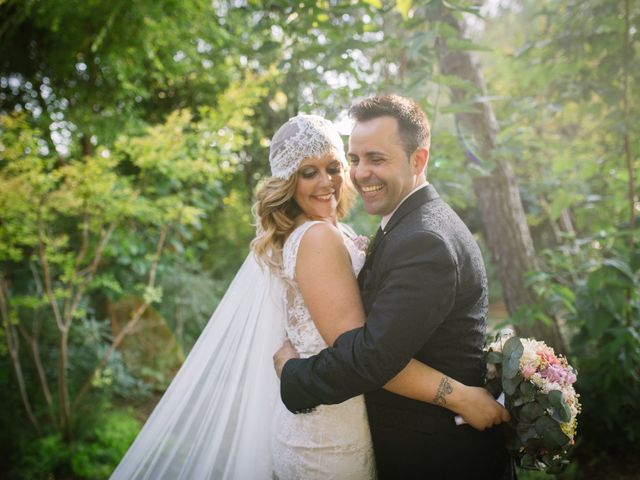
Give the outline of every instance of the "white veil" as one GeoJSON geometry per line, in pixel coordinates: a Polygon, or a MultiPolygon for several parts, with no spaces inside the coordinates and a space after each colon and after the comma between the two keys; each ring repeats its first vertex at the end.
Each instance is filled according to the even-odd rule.
{"type": "MultiPolygon", "coordinates": [[[[267,480],[273,477],[270,442],[273,413],[279,397],[279,381],[274,370],[272,356],[285,340],[285,289],[283,281],[258,264],[254,255],[250,253],[223,298],[183,365],[130,448],[112,475],[111,480],[204,480],[267,480]]],[[[344,146],[338,132],[329,121],[319,116],[300,114],[290,119],[278,129],[271,142],[269,160],[273,177],[285,179],[293,175],[304,158],[315,157],[331,152],[345,164],[344,146]]]]}
{"type": "Polygon", "coordinates": [[[272,478],[270,434],[273,411],[279,395],[279,381],[273,367],[272,356],[284,340],[285,306],[283,282],[258,264],[254,255],[250,253],[181,368],[128,451],[112,475],[111,480],[152,479],[212,479],[259,480],[272,478]]]}

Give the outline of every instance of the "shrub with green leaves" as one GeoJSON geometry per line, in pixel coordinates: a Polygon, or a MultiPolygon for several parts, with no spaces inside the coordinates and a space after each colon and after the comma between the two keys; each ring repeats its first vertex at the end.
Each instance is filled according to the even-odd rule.
{"type": "Polygon", "coordinates": [[[575,304],[576,313],[570,320],[577,331],[572,341],[572,350],[580,375],[578,387],[585,412],[581,419],[581,429],[584,435],[584,442],[581,446],[582,453],[588,457],[608,454],[620,458],[633,456],[632,452],[640,451],[640,411],[637,406],[640,395],[640,254],[636,251],[632,256],[628,250],[615,249],[608,253],[604,261],[588,275],[585,284],[578,290],[575,304]]]}

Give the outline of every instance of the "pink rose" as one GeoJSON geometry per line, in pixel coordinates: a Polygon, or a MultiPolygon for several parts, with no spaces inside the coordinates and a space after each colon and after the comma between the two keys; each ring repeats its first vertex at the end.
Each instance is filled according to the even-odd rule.
{"type": "Polygon", "coordinates": [[[537,354],[541,359],[543,363],[550,365],[559,365],[561,364],[560,360],[556,356],[551,349],[547,348],[542,348],[536,351],[537,354]]]}

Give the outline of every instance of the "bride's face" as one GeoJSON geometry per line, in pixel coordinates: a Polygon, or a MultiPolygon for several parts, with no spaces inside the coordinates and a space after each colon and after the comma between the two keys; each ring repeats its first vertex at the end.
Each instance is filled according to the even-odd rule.
{"type": "Polygon", "coordinates": [[[335,221],[337,205],[340,198],[344,177],[343,167],[339,160],[334,155],[328,154],[321,157],[308,158],[302,161],[297,172],[297,183],[294,198],[298,205],[302,209],[306,216],[312,219],[324,219],[329,218],[335,221]]]}

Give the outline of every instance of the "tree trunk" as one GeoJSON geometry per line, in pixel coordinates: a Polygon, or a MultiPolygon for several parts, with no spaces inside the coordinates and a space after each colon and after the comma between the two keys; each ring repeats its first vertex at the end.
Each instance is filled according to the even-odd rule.
{"type": "MultiPolygon", "coordinates": [[[[476,86],[478,99],[474,104],[476,111],[471,113],[456,113],[456,119],[465,129],[473,134],[480,158],[484,161],[493,160],[494,170],[487,176],[477,176],[473,182],[475,192],[485,231],[485,237],[503,289],[504,298],[509,314],[513,315],[519,308],[536,304],[535,295],[525,283],[526,272],[537,268],[536,254],[513,171],[507,163],[492,159],[496,135],[499,129],[491,104],[487,100],[486,88],[481,68],[470,51],[448,49],[445,40],[441,39],[438,46],[440,68],[443,74],[458,77],[476,86]]],[[[544,340],[558,352],[566,351],[557,320],[553,318],[551,326],[538,321],[533,325],[514,325],[520,336],[530,336],[544,340]]],[[[453,16],[450,10],[440,8],[439,20],[454,28],[461,38],[464,34],[464,24],[453,16]]],[[[462,88],[451,87],[454,102],[461,102],[467,99],[468,92],[462,88]]]]}
{"type": "MultiPolygon", "coordinates": [[[[532,291],[525,284],[525,273],[538,268],[535,251],[523,209],[514,175],[508,163],[499,162],[495,170],[488,176],[474,178],[473,185],[485,230],[484,235],[498,274],[503,291],[503,296],[508,311],[512,316],[520,307],[535,304],[536,299],[532,291]]],[[[556,320],[551,317],[553,321],[549,326],[539,321],[529,325],[516,325],[518,335],[543,339],[558,352],[565,352],[564,342],[556,320]]]]}
{"type": "Polygon", "coordinates": [[[29,420],[39,434],[42,432],[38,421],[33,411],[26,387],[26,383],[24,377],[20,361],[19,348],[19,337],[9,318],[8,307],[8,290],[7,285],[2,275],[0,275],[0,321],[4,327],[5,339],[18,384],[21,399],[29,420]]]}

